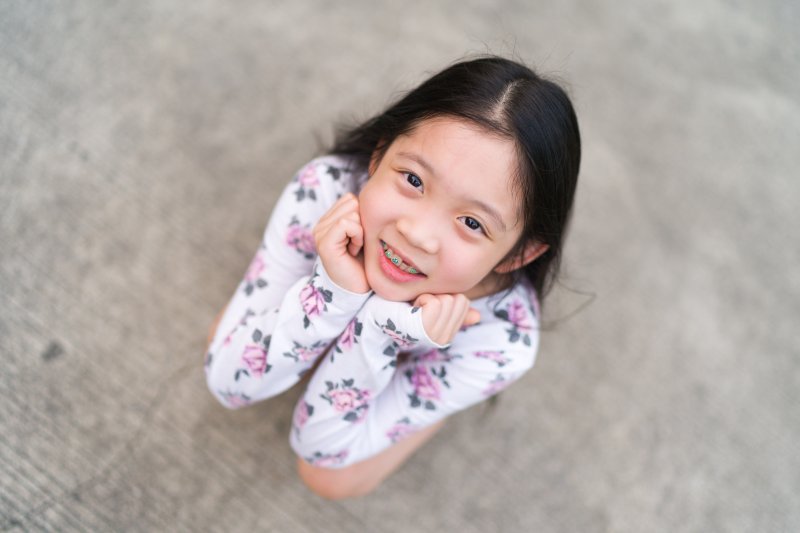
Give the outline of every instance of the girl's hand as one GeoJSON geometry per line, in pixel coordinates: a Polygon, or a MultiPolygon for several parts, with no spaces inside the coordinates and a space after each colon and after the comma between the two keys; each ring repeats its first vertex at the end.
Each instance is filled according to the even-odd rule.
{"type": "Polygon", "coordinates": [[[462,294],[422,294],[415,301],[413,306],[421,308],[423,325],[430,339],[440,345],[445,345],[450,343],[457,332],[463,327],[470,326],[480,321],[480,313],[475,309],[470,307],[470,300],[462,294]]]}
{"type": "Polygon", "coordinates": [[[363,294],[370,290],[366,277],[363,264],[363,258],[360,254],[363,244],[363,230],[360,220],[358,198],[353,193],[347,193],[338,200],[318,222],[313,231],[317,251],[324,267],[333,282],[345,289],[355,293],[363,294]]]}

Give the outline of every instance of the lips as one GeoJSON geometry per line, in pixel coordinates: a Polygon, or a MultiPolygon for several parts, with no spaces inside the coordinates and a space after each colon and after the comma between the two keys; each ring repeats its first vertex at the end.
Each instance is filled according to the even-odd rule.
{"type": "Polygon", "coordinates": [[[386,244],[385,242],[381,241],[384,256],[398,269],[405,273],[415,276],[425,276],[416,265],[386,244]]]}

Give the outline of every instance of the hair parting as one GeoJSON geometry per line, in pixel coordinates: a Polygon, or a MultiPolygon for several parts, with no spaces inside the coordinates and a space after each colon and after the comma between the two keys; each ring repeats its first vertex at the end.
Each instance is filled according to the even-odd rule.
{"type": "Polygon", "coordinates": [[[491,55],[487,55],[455,63],[429,78],[377,115],[354,127],[340,130],[329,152],[350,157],[355,170],[368,172],[371,160],[380,160],[395,139],[411,132],[423,121],[438,117],[451,117],[465,121],[492,135],[511,140],[518,154],[517,169],[513,178],[515,193],[523,228],[521,237],[505,259],[522,258],[528,243],[547,244],[547,251],[515,272],[514,276],[527,278],[542,301],[556,280],[560,266],[563,244],[572,210],[581,157],[581,144],[577,118],[570,99],[561,87],[519,62],[491,55]]]}

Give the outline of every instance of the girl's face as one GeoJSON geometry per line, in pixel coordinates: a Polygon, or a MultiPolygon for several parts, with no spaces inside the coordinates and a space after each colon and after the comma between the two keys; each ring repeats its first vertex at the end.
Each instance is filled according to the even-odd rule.
{"type": "Polygon", "coordinates": [[[412,133],[396,138],[378,164],[372,163],[371,176],[359,196],[361,220],[364,231],[364,259],[366,276],[370,286],[379,296],[392,301],[412,301],[421,294],[463,293],[472,300],[498,290],[500,275],[494,270],[518,240],[522,230],[511,179],[516,166],[516,156],[512,142],[488,135],[463,120],[442,117],[423,121],[412,133]]]}

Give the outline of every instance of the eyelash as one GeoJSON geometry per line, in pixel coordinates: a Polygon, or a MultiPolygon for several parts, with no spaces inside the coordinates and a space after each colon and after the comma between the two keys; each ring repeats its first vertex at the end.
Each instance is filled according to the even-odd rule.
{"type": "MultiPolygon", "coordinates": [[[[470,232],[480,232],[484,234],[486,233],[481,223],[474,218],[469,216],[463,216],[458,219],[462,219],[470,232]],[[466,222],[471,221],[477,226],[473,227],[466,222]]],[[[406,177],[406,181],[413,187],[418,190],[424,190],[422,180],[416,174],[409,172],[401,172],[406,177]],[[413,180],[417,183],[412,183],[413,180]]]]}
{"type": "Polygon", "coordinates": [[[472,217],[466,216],[458,217],[465,222],[465,226],[471,231],[475,232],[476,231],[480,231],[481,233],[485,233],[483,226],[477,220],[472,217]],[[478,227],[471,227],[466,221],[471,221],[475,223],[478,227]]]}

